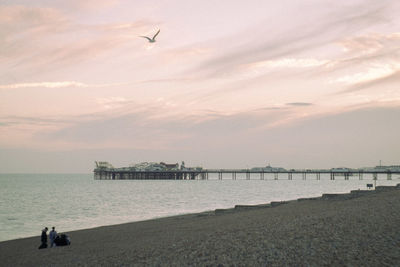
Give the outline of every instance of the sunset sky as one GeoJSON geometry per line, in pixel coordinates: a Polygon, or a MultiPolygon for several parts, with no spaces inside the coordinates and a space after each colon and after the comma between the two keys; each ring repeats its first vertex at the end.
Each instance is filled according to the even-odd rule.
{"type": "Polygon", "coordinates": [[[95,160],[108,161],[117,167],[145,161],[185,162],[189,166],[202,166],[208,168],[240,168],[271,165],[288,168],[362,167],[367,166],[400,164],[400,0],[310,0],[294,1],[247,0],[215,0],[203,1],[185,0],[133,1],[115,0],[66,1],[56,0],[2,0],[0,4],[0,172],[92,172],[95,160]],[[152,36],[159,30],[156,43],[150,43],[140,35],[152,36]]]}

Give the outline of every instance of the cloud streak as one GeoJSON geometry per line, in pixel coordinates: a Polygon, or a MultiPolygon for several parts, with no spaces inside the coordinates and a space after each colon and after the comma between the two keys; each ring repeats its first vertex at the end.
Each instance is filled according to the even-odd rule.
{"type": "Polygon", "coordinates": [[[396,72],[386,76],[382,77],[381,78],[363,82],[362,83],[358,83],[348,87],[347,89],[340,91],[336,94],[344,94],[356,92],[374,87],[378,87],[384,85],[397,85],[400,81],[400,71],[396,71],[396,72]]]}
{"type": "Polygon", "coordinates": [[[352,85],[364,83],[385,78],[391,76],[395,73],[400,69],[400,63],[397,67],[397,63],[396,65],[386,64],[380,64],[368,68],[366,71],[340,77],[333,81],[334,82],[338,82],[347,84],[352,85]]]}
{"type": "Polygon", "coordinates": [[[92,87],[106,87],[122,85],[126,85],[128,83],[121,83],[99,84],[88,84],[80,82],[74,81],[61,81],[59,82],[41,82],[23,83],[19,83],[0,85],[0,89],[9,89],[30,88],[57,88],[78,87],[85,88],[92,87]]]}
{"type": "Polygon", "coordinates": [[[291,103],[286,103],[286,105],[293,106],[309,106],[313,105],[312,103],[300,102],[295,102],[291,103]]]}
{"type": "Polygon", "coordinates": [[[368,5],[363,4],[355,6],[339,8],[336,10],[337,16],[329,16],[326,18],[321,17],[318,24],[300,25],[296,25],[295,29],[291,29],[278,37],[272,36],[267,40],[260,44],[258,41],[250,39],[246,45],[232,46],[229,48],[224,48],[225,52],[221,55],[217,55],[209,59],[197,66],[197,68],[190,71],[198,71],[207,76],[213,77],[236,70],[240,65],[257,63],[261,57],[267,62],[281,58],[291,57],[296,54],[320,47],[338,40],[341,36],[367,28],[377,23],[385,21],[385,4],[369,1],[368,5]],[[298,31],[298,27],[305,27],[304,31],[298,31]]]}
{"type": "Polygon", "coordinates": [[[0,6],[0,22],[2,26],[0,30],[0,56],[3,62],[0,67],[5,72],[15,73],[16,70],[34,73],[58,69],[95,59],[127,44],[132,42],[140,32],[149,27],[152,23],[142,19],[135,21],[115,22],[91,24],[79,22],[67,12],[56,8],[32,7],[18,5],[0,6]]]}

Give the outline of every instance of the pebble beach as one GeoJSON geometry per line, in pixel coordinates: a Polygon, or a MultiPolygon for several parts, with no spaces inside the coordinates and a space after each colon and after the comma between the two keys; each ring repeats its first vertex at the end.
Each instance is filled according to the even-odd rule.
{"type": "Polygon", "coordinates": [[[273,202],[263,205],[250,206],[238,205],[231,209],[225,209],[111,226],[68,232],[71,239],[71,246],[37,250],[40,243],[40,228],[36,237],[0,242],[0,266],[397,266],[400,262],[400,185],[376,187],[376,190],[359,190],[346,194],[328,194],[314,198],[307,198],[284,202],[273,202]]]}

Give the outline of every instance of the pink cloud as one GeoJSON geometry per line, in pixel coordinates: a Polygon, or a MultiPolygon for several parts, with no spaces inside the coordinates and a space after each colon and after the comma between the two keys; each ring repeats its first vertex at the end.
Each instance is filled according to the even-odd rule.
{"type": "Polygon", "coordinates": [[[148,27],[150,23],[143,20],[132,22],[128,22],[88,25],[90,24],[82,24],[76,21],[66,13],[58,9],[21,6],[0,6],[0,23],[2,26],[0,32],[3,39],[0,45],[0,56],[3,57],[3,66],[5,70],[14,69],[29,71],[29,70],[42,71],[76,63],[92,59],[98,56],[106,53],[126,43],[132,42],[132,39],[138,35],[140,31],[148,27]]]}

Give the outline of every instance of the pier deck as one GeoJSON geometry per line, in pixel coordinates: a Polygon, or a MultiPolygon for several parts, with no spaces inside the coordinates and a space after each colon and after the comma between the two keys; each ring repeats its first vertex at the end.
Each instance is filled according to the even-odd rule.
{"type": "Polygon", "coordinates": [[[319,181],[321,178],[321,174],[329,175],[330,180],[334,180],[339,176],[344,177],[344,180],[349,180],[350,177],[356,177],[360,180],[364,179],[364,177],[374,180],[378,180],[378,175],[382,176],[382,175],[386,176],[387,180],[391,180],[393,174],[400,174],[400,171],[376,170],[355,170],[343,171],[321,170],[288,170],[270,171],[243,169],[222,169],[180,170],[147,171],[131,170],[124,168],[96,168],[94,171],[94,179],[99,180],[197,180],[208,180],[210,174],[218,175],[218,179],[222,180],[224,176],[233,179],[231,180],[236,180],[238,174],[245,175],[245,179],[248,180],[255,176],[262,180],[266,179],[267,175],[272,175],[275,180],[281,178],[291,180],[293,179],[293,174],[300,174],[303,180],[313,177],[319,181]]]}

